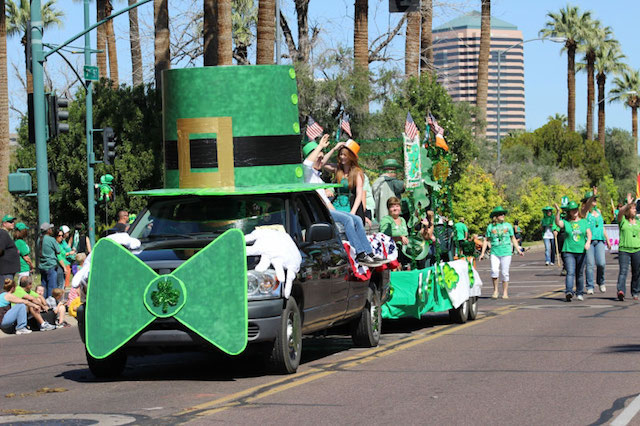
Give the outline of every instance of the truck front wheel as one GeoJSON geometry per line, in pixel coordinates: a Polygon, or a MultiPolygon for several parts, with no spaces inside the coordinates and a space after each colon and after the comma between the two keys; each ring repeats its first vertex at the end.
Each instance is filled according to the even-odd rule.
{"type": "Polygon", "coordinates": [[[301,320],[300,311],[294,297],[290,297],[287,301],[286,305],[282,313],[280,326],[277,332],[270,358],[270,366],[275,372],[283,374],[290,374],[296,372],[300,362],[302,345],[301,320]]]}
{"type": "Polygon", "coordinates": [[[85,348],[87,362],[90,370],[95,377],[105,379],[117,377],[121,375],[124,370],[127,360],[127,356],[125,352],[121,350],[116,351],[115,353],[103,359],[98,359],[91,356],[85,348]]]}
{"type": "Polygon", "coordinates": [[[378,293],[369,288],[367,295],[367,301],[363,310],[360,315],[352,324],[352,339],[355,345],[359,347],[374,347],[378,345],[381,333],[382,322],[380,300],[378,293]]]}

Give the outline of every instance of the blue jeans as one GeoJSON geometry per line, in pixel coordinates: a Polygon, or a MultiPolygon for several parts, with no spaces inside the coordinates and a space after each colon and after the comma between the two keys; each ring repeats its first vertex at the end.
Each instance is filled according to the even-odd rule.
{"type": "Polygon", "coordinates": [[[621,291],[625,293],[626,282],[629,266],[631,264],[632,275],[631,282],[631,292],[632,296],[640,295],[640,251],[633,253],[629,253],[620,251],[618,255],[619,265],[619,273],[617,283],[617,291],[621,291]]]}
{"type": "Polygon", "coordinates": [[[373,251],[370,243],[367,238],[362,219],[358,216],[346,212],[335,210],[330,210],[330,214],[335,221],[340,223],[344,226],[346,235],[349,242],[354,248],[357,254],[363,253],[372,254],[373,251]]]}
{"type": "Polygon", "coordinates": [[[553,239],[543,239],[545,247],[545,262],[548,263],[555,263],[556,259],[555,258],[556,256],[555,239],[551,238],[553,239]]]}
{"type": "Polygon", "coordinates": [[[18,330],[26,327],[27,323],[27,310],[25,304],[16,304],[7,312],[5,314],[0,325],[1,329],[10,329],[14,324],[16,330],[18,330]]]}
{"type": "Polygon", "coordinates": [[[573,287],[575,281],[576,293],[578,295],[582,295],[584,291],[583,270],[585,257],[585,253],[577,253],[563,252],[563,258],[567,273],[565,279],[565,293],[573,293],[573,287]]]}
{"type": "Polygon", "coordinates": [[[605,242],[601,240],[593,240],[589,249],[586,254],[586,270],[585,274],[586,278],[586,286],[587,290],[594,290],[594,266],[596,266],[597,274],[596,281],[598,285],[605,285],[605,242]]]}
{"type": "Polygon", "coordinates": [[[55,266],[47,270],[40,270],[41,276],[41,284],[45,289],[45,299],[52,296],[52,290],[57,287],[57,271],[55,266]]]}

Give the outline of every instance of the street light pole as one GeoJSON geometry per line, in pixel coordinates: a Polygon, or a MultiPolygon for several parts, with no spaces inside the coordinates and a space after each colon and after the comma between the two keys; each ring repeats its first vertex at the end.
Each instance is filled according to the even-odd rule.
{"type": "MultiPolygon", "coordinates": [[[[88,234],[92,248],[95,244],[95,210],[94,177],[94,171],[93,166],[94,162],[93,139],[92,94],[92,81],[88,80],[86,83],[86,95],[85,99],[86,113],[86,127],[87,179],[87,222],[88,234]]],[[[92,55],[90,33],[86,32],[84,36],[85,47],[84,52],[84,58],[85,66],[92,66],[91,53],[92,55]]],[[[84,0],[84,27],[86,31],[90,26],[90,9],[89,0],[84,0]]]]}

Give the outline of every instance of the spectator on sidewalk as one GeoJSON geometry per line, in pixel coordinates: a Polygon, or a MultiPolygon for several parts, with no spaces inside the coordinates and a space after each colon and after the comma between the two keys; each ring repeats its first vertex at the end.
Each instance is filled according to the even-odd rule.
{"type": "MultiPolygon", "coordinates": [[[[45,300],[34,291],[32,291],[32,281],[31,277],[27,276],[21,278],[19,285],[18,287],[17,285],[13,294],[18,298],[28,300],[37,306],[35,307],[28,307],[28,316],[32,318],[38,326],[41,331],[46,331],[54,329],[56,328],[51,325],[49,321],[54,321],[55,317],[47,313],[48,309],[48,306],[45,300]]],[[[34,328],[34,324],[32,321],[30,328],[34,328]]]]}
{"type": "Polygon", "coordinates": [[[57,277],[58,255],[60,252],[60,246],[53,236],[54,225],[46,222],[41,225],[41,235],[36,246],[37,265],[41,275],[41,280],[42,284],[45,289],[45,298],[51,296],[53,289],[57,287],[57,277]]]}
{"type": "Polygon", "coordinates": [[[54,313],[56,318],[55,322],[57,328],[69,326],[69,324],[65,321],[66,307],[65,303],[63,302],[64,290],[59,288],[53,290],[52,296],[46,299],[47,304],[49,309],[54,313]]]}
{"type": "Polygon", "coordinates": [[[20,260],[19,253],[11,234],[14,228],[15,217],[8,214],[2,218],[2,222],[0,228],[0,279],[3,283],[6,278],[13,280],[15,275],[20,269],[20,260]]]}
{"type": "Polygon", "coordinates": [[[19,253],[20,269],[18,274],[20,278],[24,276],[29,276],[32,270],[34,270],[34,265],[31,259],[30,255],[31,251],[28,245],[24,240],[29,229],[24,223],[20,222],[15,225],[15,234],[14,232],[16,246],[19,253]]]}
{"type": "Polygon", "coordinates": [[[35,308],[37,305],[25,299],[19,298],[13,295],[16,285],[14,280],[8,279],[4,279],[3,291],[0,295],[0,327],[3,332],[10,334],[15,330],[15,334],[27,334],[32,332],[27,327],[27,307],[31,307],[35,308]]]}

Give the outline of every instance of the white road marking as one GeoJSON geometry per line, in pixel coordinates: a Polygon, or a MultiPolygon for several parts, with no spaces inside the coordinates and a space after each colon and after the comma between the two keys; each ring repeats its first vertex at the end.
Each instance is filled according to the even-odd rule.
{"type": "Polygon", "coordinates": [[[609,424],[612,426],[624,426],[628,424],[640,410],[640,394],[609,424]]]}
{"type": "Polygon", "coordinates": [[[73,420],[78,421],[87,420],[96,421],[98,425],[116,426],[128,424],[135,422],[135,418],[131,416],[106,414],[34,414],[32,415],[22,415],[0,416],[0,424],[14,423],[19,422],[51,422],[57,420],[73,420]]]}

